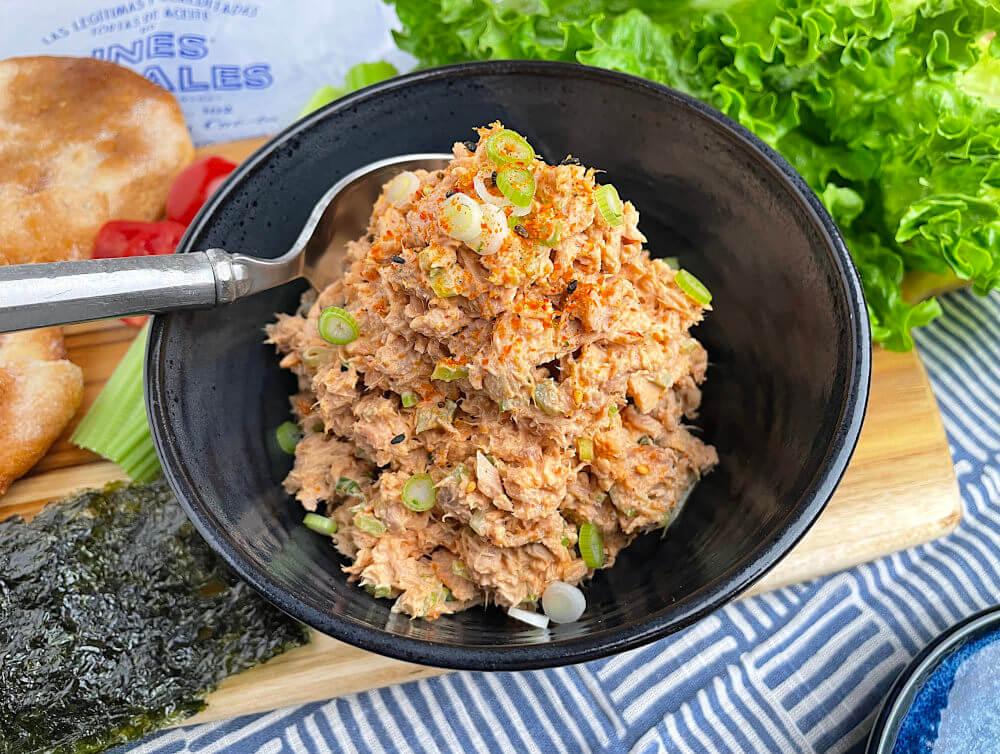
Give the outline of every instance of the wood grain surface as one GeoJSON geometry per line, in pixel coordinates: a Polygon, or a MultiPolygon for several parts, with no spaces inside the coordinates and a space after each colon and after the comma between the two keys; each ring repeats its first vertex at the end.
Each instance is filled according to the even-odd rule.
{"type": "MultiPolygon", "coordinates": [[[[877,349],[874,355],[871,397],[860,441],[847,473],[822,516],[797,546],[750,594],[827,574],[942,536],[957,527],[961,516],[960,498],[944,430],[924,369],[916,353],[896,354],[877,349]]],[[[209,708],[187,722],[200,722],[273,709],[439,674],[443,671],[387,659],[344,644],[326,636],[314,635],[312,643],[226,681],[209,698],[209,708]]],[[[83,368],[85,379],[84,404],[76,419],[41,462],[0,499],[0,520],[15,513],[30,517],[47,501],[82,488],[126,477],[118,467],[70,444],[68,438],[139,330],[116,321],[79,324],[66,328],[66,343],[72,360],[83,368]]],[[[243,159],[264,141],[252,140],[204,148],[199,154],[220,154],[235,160],[243,159]]]]}

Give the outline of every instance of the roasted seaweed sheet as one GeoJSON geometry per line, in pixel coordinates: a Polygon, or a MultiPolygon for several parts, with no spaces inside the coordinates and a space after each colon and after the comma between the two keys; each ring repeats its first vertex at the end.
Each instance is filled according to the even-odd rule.
{"type": "Polygon", "coordinates": [[[16,517],[0,523],[0,752],[95,752],[142,735],[203,709],[205,695],[225,678],[308,641],[305,629],[257,596],[249,586],[238,580],[200,538],[162,479],[149,485],[114,485],[47,506],[31,523],[16,517]]]}

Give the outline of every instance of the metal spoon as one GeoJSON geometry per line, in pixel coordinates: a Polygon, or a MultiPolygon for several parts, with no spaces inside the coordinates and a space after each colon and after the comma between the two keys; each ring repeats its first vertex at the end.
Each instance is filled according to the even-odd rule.
{"type": "Polygon", "coordinates": [[[435,153],[402,155],[378,161],[353,171],[335,184],[315,206],[292,248],[277,259],[267,260],[215,249],[184,254],[6,266],[0,267],[0,333],[18,330],[122,316],[218,306],[263,291],[303,276],[319,291],[343,275],[346,242],[355,239],[364,231],[374,203],[383,184],[403,170],[444,168],[451,155],[435,153]]]}

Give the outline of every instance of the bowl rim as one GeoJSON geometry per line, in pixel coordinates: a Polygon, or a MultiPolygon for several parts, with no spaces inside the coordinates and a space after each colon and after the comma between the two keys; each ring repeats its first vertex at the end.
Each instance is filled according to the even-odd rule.
{"type": "Polygon", "coordinates": [[[866,754],[891,754],[901,728],[918,693],[935,670],[950,656],[978,634],[991,632],[1000,628],[1000,606],[995,605],[973,613],[949,627],[930,640],[898,674],[880,707],[868,739],[866,754]]]}
{"type": "Polygon", "coordinates": [[[851,319],[846,325],[853,354],[843,392],[836,430],[828,444],[818,472],[801,494],[802,503],[763,541],[748,553],[743,563],[676,602],[635,622],[615,628],[597,630],[582,636],[501,648],[484,645],[459,645],[395,635],[356,620],[318,610],[293,597],[275,581],[252,566],[202,504],[166,419],[163,376],[167,369],[163,345],[173,318],[168,314],[153,317],[146,351],[144,391],[153,440],[166,480],[198,531],[240,576],[271,602],[289,615],[323,633],[364,649],[405,661],[452,669],[479,670],[520,670],[550,667],[593,660],[639,647],[690,626],[736,598],[766,574],[794,547],[821,513],[843,475],[857,442],[868,401],[871,370],[871,340],[868,316],[857,271],[839,231],[815,193],[783,158],[748,130],[709,105],[663,85],[620,72],[573,63],[542,61],[484,61],[462,63],[416,71],[365,88],[339,99],[286,127],[243,162],[192,222],[178,246],[178,253],[192,252],[191,241],[203,231],[236,184],[277,149],[330,114],[360,107],[379,96],[425,82],[503,76],[528,76],[555,79],[582,78],[640,91],[671,102],[700,119],[705,127],[725,132],[730,140],[783,183],[824,242],[851,319]]]}

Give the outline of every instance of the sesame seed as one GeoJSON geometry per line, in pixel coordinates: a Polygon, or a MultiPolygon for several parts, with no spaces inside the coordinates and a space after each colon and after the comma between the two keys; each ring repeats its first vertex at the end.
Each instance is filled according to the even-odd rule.
{"type": "Polygon", "coordinates": [[[390,440],[390,444],[394,444],[393,445],[401,443],[405,440],[405,434],[398,434],[390,440]]]}
{"type": "Polygon", "coordinates": [[[406,260],[402,256],[398,255],[395,255],[391,257],[391,261],[398,264],[404,264],[406,260]]]}
{"type": "Polygon", "coordinates": [[[475,491],[476,490],[476,486],[475,482],[469,481],[466,487],[466,491],[467,493],[471,493],[475,491]]]}
{"type": "Polygon", "coordinates": [[[644,464],[640,464],[636,466],[636,472],[641,475],[647,475],[650,471],[649,467],[644,464]]]}
{"type": "Polygon", "coordinates": [[[451,189],[446,192],[445,197],[445,198],[449,198],[457,193],[457,191],[453,189],[451,189]]]}
{"type": "Polygon", "coordinates": [[[568,285],[566,290],[568,294],[573,294],[576,290],[578,286],[578,281],[574,279],[568,285]]]}

